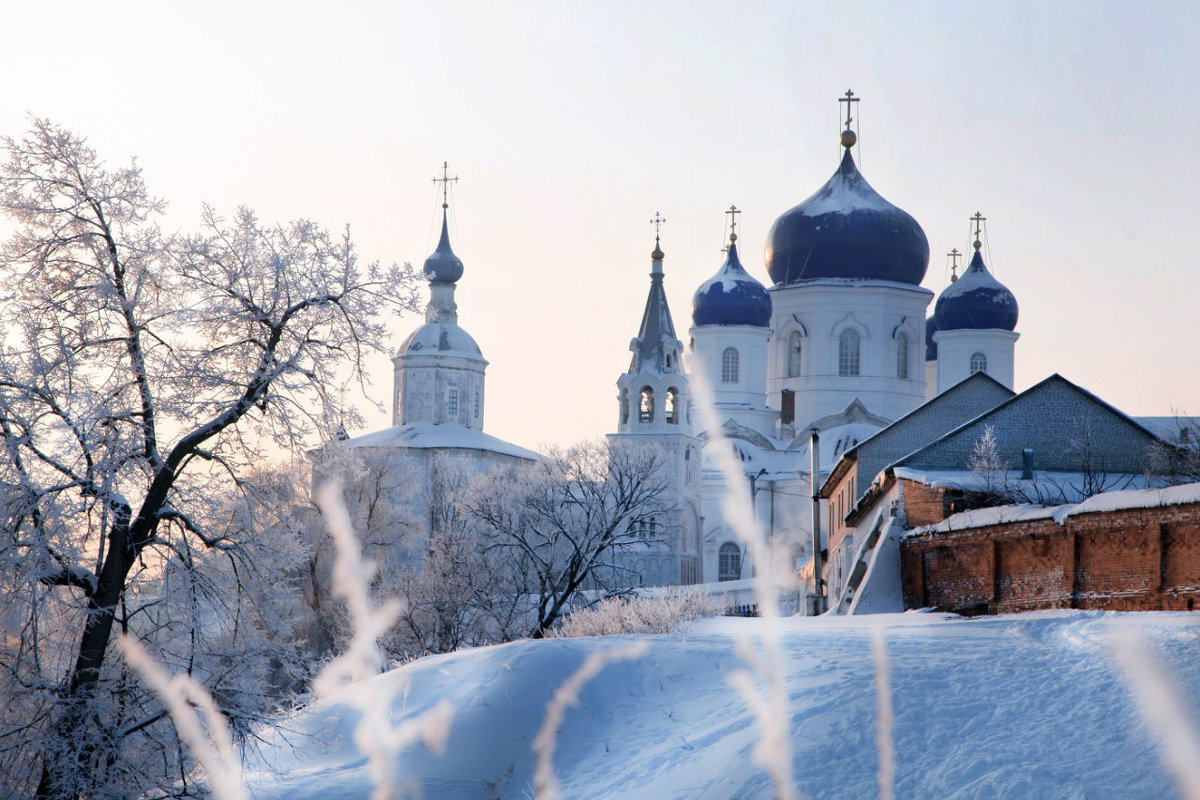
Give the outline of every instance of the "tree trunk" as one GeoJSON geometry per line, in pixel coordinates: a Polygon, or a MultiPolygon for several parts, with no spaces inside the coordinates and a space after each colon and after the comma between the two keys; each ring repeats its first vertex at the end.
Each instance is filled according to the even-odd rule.
{"type": "MultiPolygon", "coordinates": [[[[125,526],[110,533],[110,546],[99,576],[96,590],[88,603],[88,616],[83,632],[78,656],[62,701],[62,708],[54,725],[55,739],[61,743],[71,742],[87,723],[87,709],[92,699],[110,641],[115,614],[128,574],[134,563],[134,553],[130,545],[130,530],[125,526]]],[[[39,800],[65,800],[78,796],[78,776],[88,772],[87,764],[96,747],[95,741],[88,741],[81,746],[46,752],[43,756],[43,768],[36,795],[39,800]]]]}

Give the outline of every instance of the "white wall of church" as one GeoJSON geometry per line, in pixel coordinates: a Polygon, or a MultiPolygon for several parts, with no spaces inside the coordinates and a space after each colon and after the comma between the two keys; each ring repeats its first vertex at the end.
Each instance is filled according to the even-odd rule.
{"type": "Polygon", "coordinates": [[[458,357],[420,356],[405,355],[396,358],[393,405],[393,426],[416,422],[451,423],[482,431],[485,405],[484,388],[484,373],[486,362],[469,360],[458,357]]]}
{"type": "Polygon", "coordinates": [[[1020,337],[1018,333],[1000,329],[965,329],[934,332],[933,340],[938,344],[937,370],[938,374],[938,393],[945,391],[968,377],[976,371],[983,371],[1009,389],[1013,389],[1015,341],[1020,337]]]}
{"type": "Polygon", "coordinates": [[[925,311],[934,294],[923,288],[888,282],[830,280],[770,290],[773,304],[772,326],[774,333],[769,346],[768,405],[778,409],[783,388],[796,391],[796,429],[800,429],[812,421],[843,410],[853,399],[858,399],[874,414],[894,420],[921,404],[925,398],[924,341],[925,311]],[[849,339],[858,338],[857,362],[843,346],[843,333],[849,339]],[[797,343],[800,348],[799,358],[794,350],[797,343]]]}

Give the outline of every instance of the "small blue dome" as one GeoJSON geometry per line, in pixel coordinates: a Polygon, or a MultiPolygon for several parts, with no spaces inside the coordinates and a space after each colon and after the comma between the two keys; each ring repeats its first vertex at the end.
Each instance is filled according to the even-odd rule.
{"type": "Polygon", "coordinates": [[[426,279],[431,282],[446,282],[453,283],[460,279],[463,273],[463,262],[453,251],[449,241],[446,214],[444,208],[442,228],[440,240],[436,250],[424,262],[423,272],[426,279]]]}
{"type": "Polygon", "coordinates": [[[939,330],[935,316],[931,315],[926,321],[925,331],[926,343],[925,361],[936,361],[938,357],[938,347],[932,336],[939,330]]]}
{"type": "Polygon", "coordinates": [[[938,330],[987,329],[1015,330],[1018,318],[1018,306],[1015,296],[989,273],[977,248],[968,268],[960,279],[949,286],[942,292],[936,303],[934,316],[938,330]]]}
{"type": "Polygon", "coordinates": [[[929,258],[929,246],[924,232],[914,218],[879,195],[858,171],[849,149],[845,150],[840,167],[827,183],[807,200],[781,215],[770,229],[765,255],[766,268],[776,285],[787,285],[818,278],[872,279],[919,285],[925,276],[929,258]]]}
{"type": "Polygon", "coordinates": [[[765,288],[745,271],[739,260],[735,243],[731,242],[725,262],[717,273],[697,289],[693,299],[693,322],[695,326],[714,325],[745,325],[763,327],[769,326],[772,307],[771,299],[765,288]]]}

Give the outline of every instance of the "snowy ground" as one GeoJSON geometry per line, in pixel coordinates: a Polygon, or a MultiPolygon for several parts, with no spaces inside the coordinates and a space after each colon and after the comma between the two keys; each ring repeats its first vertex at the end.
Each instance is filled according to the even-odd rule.
{"type": "MultiPolygon", "coordinates": [[[[872,627],[884,628],[893,690],[897,798],[1167,798],[1180,796],[1133,702],[1129,687],[1109,657],[1109,641],[1116,630],[1133,625],[1176,682],[1191,720],[1200,719],[1200,614],[1048,612],[967,620],[918,614],[781,620],[796,785],[804,798],[868,798],[878,796],[876,731],[877,707],[871,646],[872,627]]],[[[416,714],[447,698],[457,706],[445,755],[434,755],[418,744],[398,756],[397,769],[424,798],[532,798],[535,738],[550,696],[590,653],[644,637],[651,647],[641,659],[609,665],[583,689],[579,704],[567,712],[554,760],[566,798],[770,798],[768,775],[749,758],[757,736],[756,721],[725,678],[744,664],[735,646],[739,638],[759,635],[764,620],[727,618],[700,621],[686,635],[523,642],[424,659],[375,679],[382,697],[389,685],[409,686],[393,702],[397,719],[416,714]]],[[[301,711],[283,723],[281,740],[261,754],[275,770],[250,775],[254,798],[367,798],[371,785],[365,761],[350,741],[355,712],[329,707],[301,711]]]]}

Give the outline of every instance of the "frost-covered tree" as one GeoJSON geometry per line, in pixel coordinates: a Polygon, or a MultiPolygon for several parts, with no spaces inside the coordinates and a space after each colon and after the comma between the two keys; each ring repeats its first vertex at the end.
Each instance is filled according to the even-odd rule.
{"type": "Polygon", "coordinates": [[[271,450],[295,448],[351,411],[340,407],[340,385],[360,376],[363,356],[384,342],[383,311],[415,307],[411,269],[360,265],[348,235],[333,236],[310,221],[266,226],[244,207],[227,220],[207,207],[195,235],[167,235],[158,226],[165,203],[148,192],[137,165],[109,168],[79,135],[37,118],[24,140],[3,139],[7,160],[0,169],[0,207],[15,229],[0,256],[0,306],[5,327],[0,342],[0,587],[3,623],[0,682],[20,707],[1,710],[0,770],[12,791],[42,797],[133,796],[179,780],[187,773],[168,730],[111,653],[115,628],[139,636],[167,663],[217,683],[222,662],[205,649],[226,641],[223,708],[251,681],[237,664],[251,618],[237,616],[255,575],[252,536],[264,527],[245,518],[262,506],[250,501],[256,471],[271,450]],[[153,742],[159,750],[149,756],[136,742],[153,742]]]}
{"type": "Polygon", "coordinates": [[[578,592],[585,587],[608,593],[626,588],[621,578],[626,576],[616,556],[630,549],[661,543],[647,539],[648,526],[637,524],[664,512],[670,500],[671,479],[668,460],[661,448],[597,442],[586,442],[563,449],[551,449],[542,461],[515,469],[501,480],[489,479],[471,499],[470,513],[476,520],[488,554],[498,553],[519,572],[533,604],[529,636],[542,638],[569,609],[578,592]]]}
{"type": "Polygon", "coordinates": [[[971,455],[968,460],[968,468],[979,475],[984,483],[984,494],[989,497],[998,497],[1003,495],[1009,466],[1001,457],[993,426],[986,425],[980,437],[973,445],[971,455]]]}

